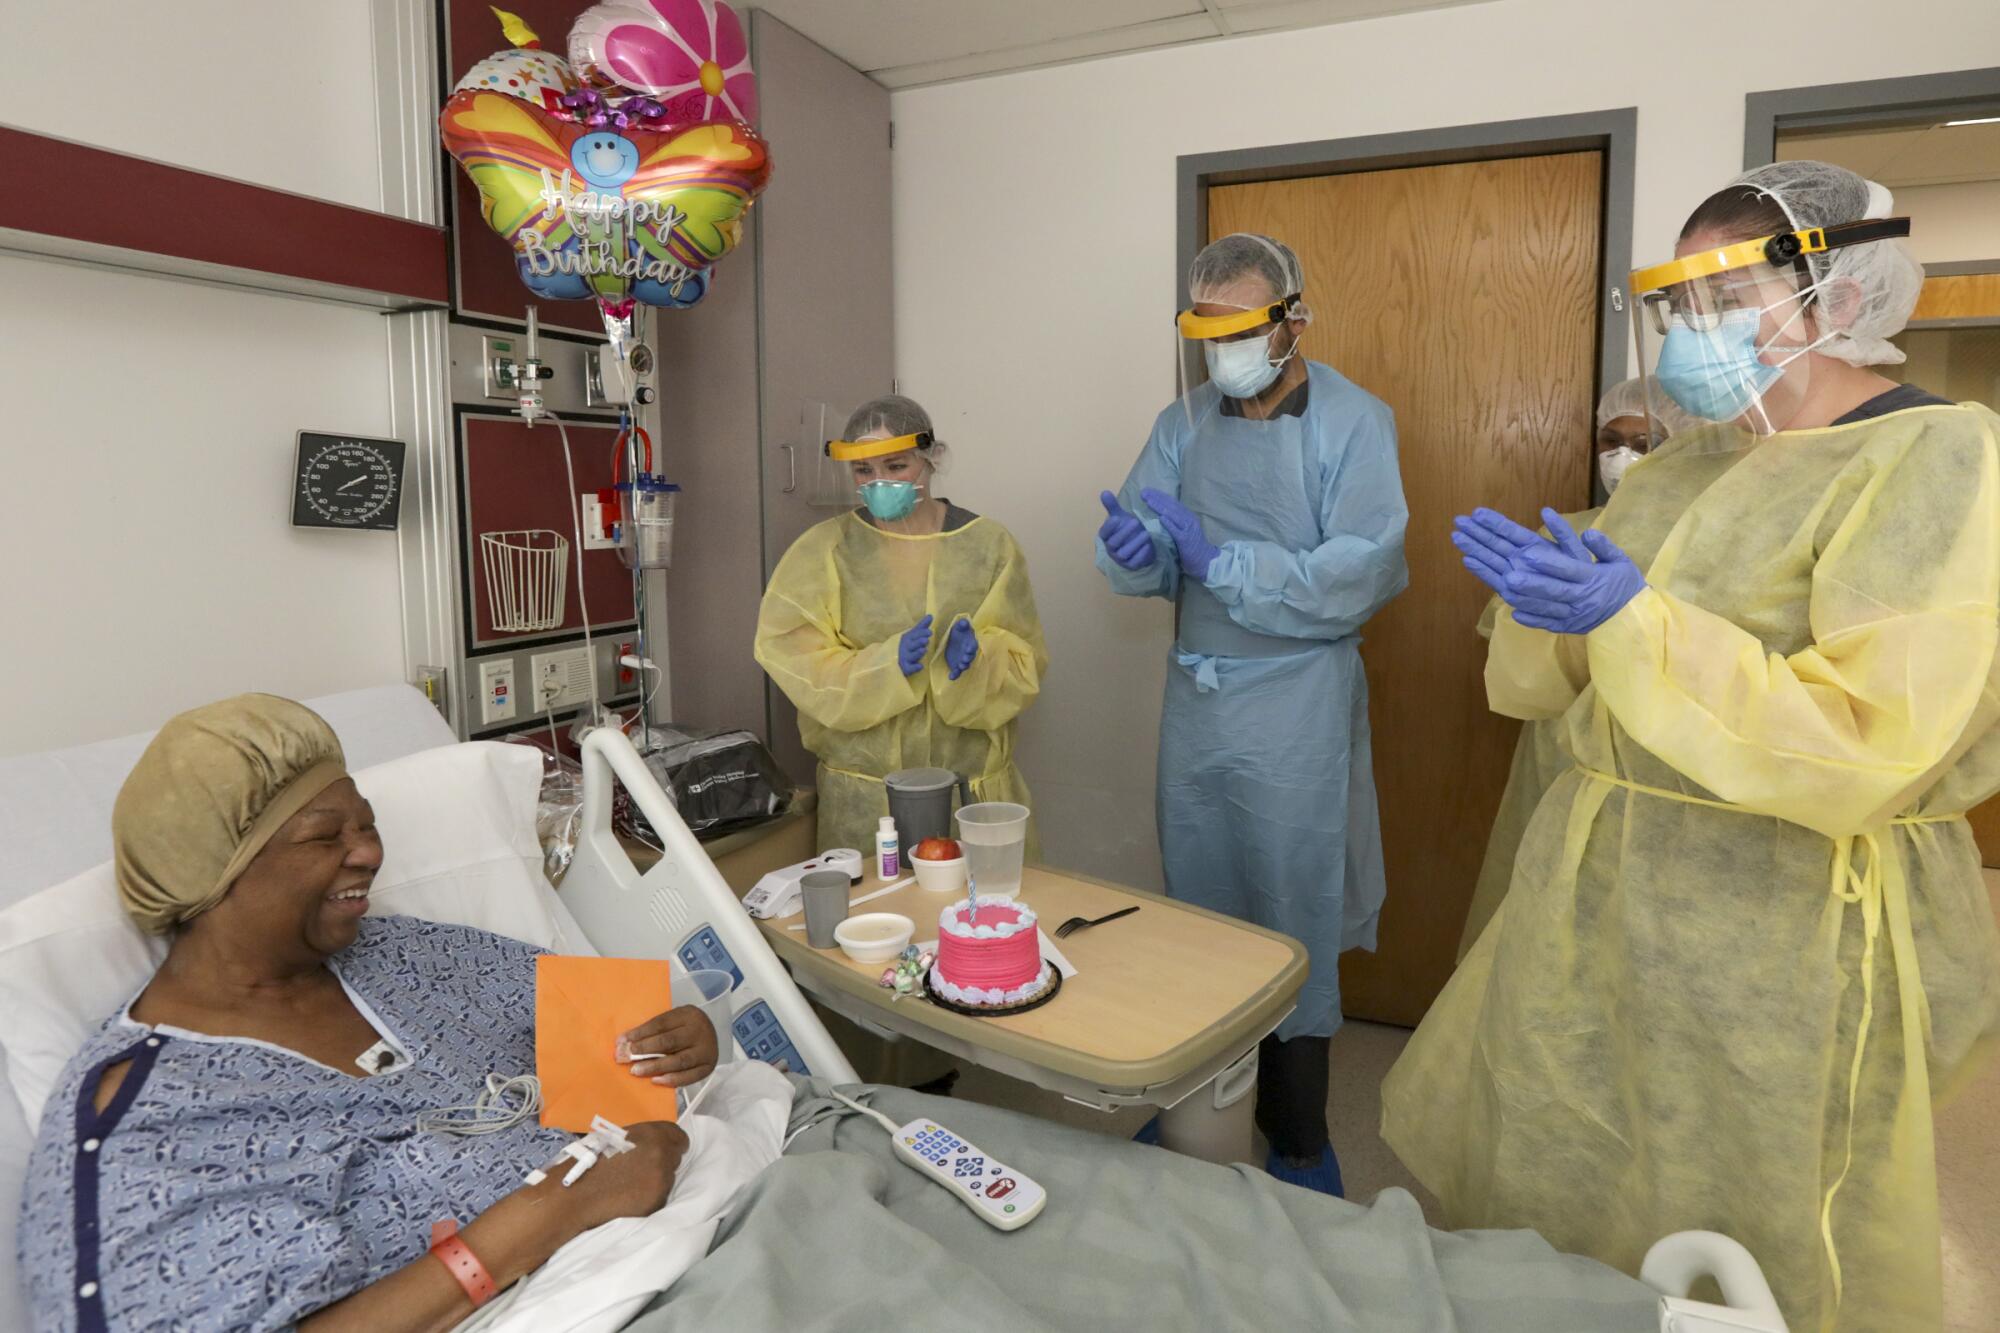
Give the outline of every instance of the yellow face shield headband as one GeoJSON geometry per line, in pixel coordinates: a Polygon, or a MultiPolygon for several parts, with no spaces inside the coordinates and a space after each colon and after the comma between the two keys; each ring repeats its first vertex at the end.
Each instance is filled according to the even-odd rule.
{"type": "Polygon", "coordinates": [[[1289,307],[1298,298],[1296,294],[1268,305],[1224,315],[1202,316],[1195,314],[1192,309],[1180,312],[1176,319],[1181,338],[1188,340],[1210,340],[1246,331],[1268,323],[1278,323],[1287,320],[1289,307]]]}
{"type": "Polygon", "coordinates": [[[1701,252],[1631,272],[1629,285],[1634,296],[1728,271],[1763,265],[1780,267],[1804,255],[1815,254],[1850,245],[1909,236],[1910,218],[1902,217],[1857,222],[1771,235],[1701,252]]]}
{"type": "Polygon", "coordinates": [[[838,440],[826,441],[824,449],[827,456],[837,461],[850,462],[880,457],[915,449],[929,449],[934,441],[933,433],[925,431],[879,440],[856,442],[838,440]]]}

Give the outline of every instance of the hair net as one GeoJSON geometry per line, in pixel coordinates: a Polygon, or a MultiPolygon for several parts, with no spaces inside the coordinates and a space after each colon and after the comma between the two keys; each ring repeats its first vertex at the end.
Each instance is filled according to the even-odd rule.
{"type": "MultiPolygon", "coordinates": [[[[1188,281],[1191,303],[1239,304],[1217,299],[1245,278],[1256,278],[1269,288],[1272,300],[1303,294],[1303,269],[1295,253],[1281,242],[1255,233],[1233,233],[1211,242],[1198,253],[1190,267],[1188,281]]],[[[1292,317],[1310,321],[1313,315],[1302,298],[1292,305],[1292,317]]]]}
{"type": "Polygon", "coordinates": [[[1635,376],[1613,386],[1601,397],[1596,414],[1596,424],[1600,429],[1610,421],[1620,417],[1645,417],[1650,396],[1651,419],[1662,427],[1668,437],[1704,423],[1681,408],[1656,387],[1650,395],[1646,393],[1647,381],[1635,376]]]}
{"type": "MultiPolygon", "coordinates": [[[[1849,325],[1816,350],[1859,367],[1903,362],[1905,355],[1886,340],[1904,329],[1920,294],[1925,272],[1901,239],[1885,239],[1806,256],[1814,278],[1823,288],[1851,281],[1856,299],[1849,325]]],[[[1777,202],[1796,230],[1890,217],[1894,199],[1884,187],[1842,167],[1820,161],[1800,160],[1774,163],[1742,174],[1730,184],[1749,187],[1777,202]]],[[[1844,298],[1829,290],[1821,309],[1847,310],[1844,298]]]]}
{"type": "Polygon", "coordinates": [[[128,914],[145,930],[158,935],[216,905],[277,830],[315,796],[347,775],[340,744],[326,721],[300,704],[271,695],[246,694],[191,710],[170,720],[153,739],[118,792],[112,818],[115,869],[121,900],[128,914]]]}
{"type": "Polygon", "coordinates": [[[852,413],[846,423],[843,438],[855,442],[875,433],[886,439],[933,430],[931,419],[925,410],[912,399],[901,395],[891,394],[878,397],[864,404],[852,413]]]}

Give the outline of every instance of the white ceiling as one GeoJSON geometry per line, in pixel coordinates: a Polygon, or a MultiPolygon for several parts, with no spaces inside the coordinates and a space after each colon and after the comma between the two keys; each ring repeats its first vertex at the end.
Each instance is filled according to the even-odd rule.
{"type": "Polygon", "coordinates": [[[1807,158],[1832,162],[1894,188],[2000,180],[2000,123],[1949,126],[1943,123],[1884,129],[1787,132],[1780,137],[1776,155],[1783,160],[1807,158]]]}
{"type": "Polygon", "coordinates": [[[755,0],[759,6],[889,88],[900,88],[1236,35],[1308,27],[1488,0],[755,0]]]}

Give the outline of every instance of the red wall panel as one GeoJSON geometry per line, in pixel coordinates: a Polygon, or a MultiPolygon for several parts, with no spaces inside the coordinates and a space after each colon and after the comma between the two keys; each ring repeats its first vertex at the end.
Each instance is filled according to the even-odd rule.
{"type": "MultiPolygon", "coordinates": [[[[532,297],[519,279],[513,249],[483,222],[477,193],[463,171],[452,163],[452,240],[457,279],[456,306],[461,313],[476,317],[520,322],[532,297]]],[[[448,76],[441,96],[448,97],[453,87],[478,60],[510,46],[486,0],[444,0],[448,76]]],[[[499,6],[520,15],[539,36],[545,49],[564,56],[572,22],[596,0],[512,0],[499,6]]],[[[537,301],[542,325],[601,334],[604,329],[594,301],[537,301]]]]}
{"type": "Polygon", "coordinates": [[[0,192],[0,227],[183,259],[441,303],[447,300],[445,234],[440,228],[0,125],[0,163],[13,186],[0,192]],[[84,193],[94,206],[73,207],[51,202],[47,192],[21,183],[98,182],[84,193]],[[98,197],[111,198],[114,189],[120,199],[145,198],[146,208],[97,207],[98,197]]]}
{"type": "MultiPolygon", "coordinates": [[[[581,600],[577,595],[573,522],[561,437],[552,423],[529,428],[517,418],[466,415],[461,424],[467,505],[466,543],[471,556],[468,592],[473,613],[472,646],[479,647],[516,640],[548,637],[579,630],[583,623],[581,600]],[[560,628],[528,634],[502,634],[493,629],[480,533],[540,528],[554,530],[573,544],[566,562],[565,618],[560,628]]],[[[592,627],[632,622],[634,615],[630,572],[612,549],[583,551],[584,576],[592,627]]],[[[615,427],[567,422],[579,494],[611,485],[615,427]]]]}

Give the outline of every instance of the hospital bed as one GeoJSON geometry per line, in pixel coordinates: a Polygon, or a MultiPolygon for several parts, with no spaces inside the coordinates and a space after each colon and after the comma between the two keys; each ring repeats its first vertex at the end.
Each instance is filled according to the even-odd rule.
{"type": "MultiPolygon", "coordinates": [[[[1326,1329],[1782,1330],[1754,1260],[1720,1236],[1669,1237],[1648,1261],[1647,1284],[1551,1249],[1531,1232],[1445,1233],[1429,1230],[1411,1196],[1392,1189],[1366,1207],[1283,1186],[1251,1168],[1219,1166],[985,1107],[882,1088],[873,1103],[898,1121],[929,1115],[1041,1181],[1052,1203],[1031,1227],[992,1233],[934,1185],[893,1159],[882,1130],[844,1112],[827,1094],[854,1071],[622,735],[593,732],[584,749],[585,825],[561,896],[542,880],[532,817],[540,760],[511,746],[457,745],[420,696],[402,687],[308,702],[334,723],[385,834],[376,908],[478,925],[562,951],[632,953],[631,940],[659,940],[681,967],[723,967],[738,977],[725,1038],[731,1058],[781,1062],[797,1077],[789,1151],[745,1189],[707,1254],[628,1326],[643,1333],[726,1318],[733,1327],[896,1327],[949,1321],[960,1328],[1269,1326],[1288,1320],[1326,1329]],[[641,876],[611,833],[612,786],[624,785],[666,844],[663,859],[641,876]],[[1717,1274],[1737,1312],[1673,1301],[1703,1274],[1717,1274]]],[[[44,1096],[65,1051],[144,982],[161,951],[122,919],[104,860],[109,803],[145,736],[76,751],[0,761],[0,798],[11,850],[0,900],[0,1333],[27,1329],[13,1247],[22,1171],[44,1096]],[[22,817],[16,799],[41,800],[39,817],[22,817]]]]}

